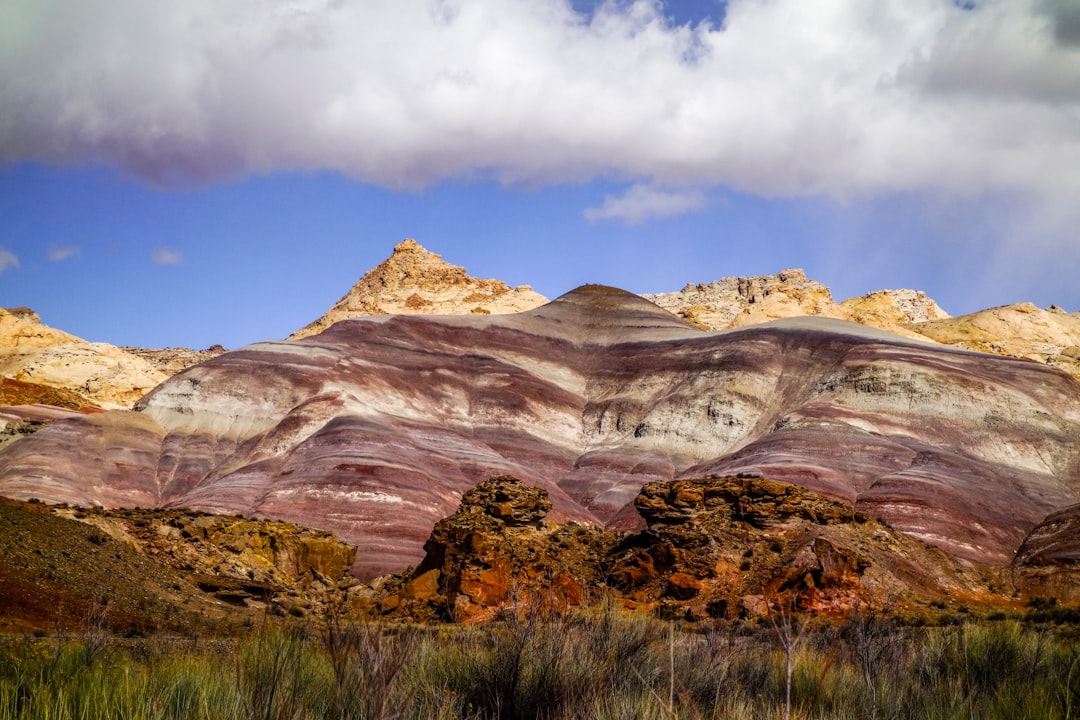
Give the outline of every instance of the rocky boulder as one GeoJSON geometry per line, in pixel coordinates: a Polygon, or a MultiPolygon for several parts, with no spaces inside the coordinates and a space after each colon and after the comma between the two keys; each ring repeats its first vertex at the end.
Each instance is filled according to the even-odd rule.
{"type": "Polygon", "coordinates": [[[381,613],[423,619],[449,619],[472,622],[493,618],[501,609],[540,604],[553,611],[597,600],[596,590],[601,587],[603,558],[617,537],[600,529],[571,524],[561,525],[543,521],[551,506],[546,489],[526,486],[515,478],[504,475],[483,481],[464,495],[457,512],[437,522],[424,548],[427,554],[417,569],[390,585],[378,603],[381,613]]]}

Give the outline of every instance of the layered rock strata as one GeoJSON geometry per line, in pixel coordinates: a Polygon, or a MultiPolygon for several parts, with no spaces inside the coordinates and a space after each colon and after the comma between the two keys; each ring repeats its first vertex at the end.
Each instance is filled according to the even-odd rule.
{"type": "Polygon", "coordinates": [[[60,421],[0,451],[0,494],[82,504],[168,506],[282,519],[332,531],[359,548],[353,572],[364,578],[416,564],[435,522],[454,511],[466,491],[492,475],[512,475],[549,492],[553,519],[641,530],[633,502],[646,482],[742,474],[780,480],[838,500],[967,562],[1007,568],[1030,531],[1050,513],[1080,502],[1080,383],[1062,372],[1037,364],[911,341],[851,323],[821,318],[790,319],[719,333],[705,333],[638,297],[612,288],[585,286],[537,309],[513,315],[425,316],[384,315],[341,321],[319,335],[292,342],[260,343],[210,360],[168,380],[138,403],[137,411],[60,421]]]}

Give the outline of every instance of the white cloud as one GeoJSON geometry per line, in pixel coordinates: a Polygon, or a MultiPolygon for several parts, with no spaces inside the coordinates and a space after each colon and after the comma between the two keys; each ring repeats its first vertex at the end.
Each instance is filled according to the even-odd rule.
{"type": "Polygon", "coordinates": [[[329,169],[387,187],[418,187],[452,177],[486,176],[532,184],[603,177],[652,181],[663,187],[726,187],[767,196],[827,195],[839,198],[928,189],[972,193],[1001,190],[1075,197],[1080,190],[1080,62],[1076,16],[1065,0],[984,0],[968,11],[947,0],[730,0],[723,26],[670,27],[653,2],[604,3],[593,17],[578,15],[565,0],[398,0],[394,2],[202,0],[174,3],[11,0],[0,5],[0,161],[110,162],[156,182],[196,182],[283,169],[329,169]]]}
{"type": "Polygon", "coordinates": [[[634,184],[621,196],[606,195],[600,208],[589,208],[584,211],[585,218],[592,222],[600,220],[611,220],[620,221],[628,225],[636,225],[648,220],[674,217],[703,208],[706,202],[705,194],[699,190],[679,191],[668,191],[641,184],[634,184]]]}
{"type": "Polygon", "coordinates": [[[59,262],[78,255],[79,253],[79,248],[75,246],[50,246],[46,252],[50,261],[59,262]]]}
{"type": "Polygon", "coordinates": [[[14,254],[9,251],[4,250],[0,250],[0,273],[1,273],[10,267],[15,268],[21,267],[18,259],[14,254]]]}
{"type": "Polygon", "coordinates": [[[177,265],[181,263],[183,259],[183,254],[179,251],[163,247],[154,250],[151,254],[151,258],[154,264],[164,266],[177,265]]]}

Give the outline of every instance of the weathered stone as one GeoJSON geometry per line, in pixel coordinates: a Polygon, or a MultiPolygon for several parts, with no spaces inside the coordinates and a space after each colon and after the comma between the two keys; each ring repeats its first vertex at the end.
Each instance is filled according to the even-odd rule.
{"type": "Polygon", "coordinates": [[[679,600],[688,600],[693,598],[699,594],[702,588],[701,582],[691,576],[680,572],[672,574],[668,579],[669,587],[669,594],[679,600]]]}
{"type": "Polygon", "coordinates": [[[395,246],[392,256],[363,276],[360,281],[323,316],[290,336],[294,340],[317,334],[335,323],[346,319],[387,313],[461,315],[471,314],[482,315],[513,313],[531,309],[544,304],[547,300],[526,285],[512,288],[500,281],[491,279],[482,280],[469,276],[464,268],[447,263],[438,255],[430,252],[411,239],[407,239],[395,246]]]}
{"type": "Polygon", "coordinates": [[[609,558],[605,573],[620,593],[636,602],[679,606],[674,612],[689,611],[693,616],[716,617],[743,612],[752,616],[761,609],[747,604],[746,597],[795,598],[800,607],[827,613],[844,613],[861,604],[881,605],[900,601],[913,602],[963,589],[971,597],[990,597],[991,587],[961,575],[949,557],[871,520],[847,504],[783,482],[760,478],[723,477],[645,484],[636,502],[650,526],[641,534],[623,542],[609,558]],[[869,572],[876,578],[872,584],[862,582],[869,572]]]}

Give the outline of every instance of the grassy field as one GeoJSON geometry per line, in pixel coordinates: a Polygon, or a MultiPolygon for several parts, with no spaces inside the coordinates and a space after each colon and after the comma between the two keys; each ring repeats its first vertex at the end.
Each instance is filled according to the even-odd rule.
{"type": "Polygon", "coordinates": [[[614,612],[596,611],[558,618],[510,618],[481,627],[422,627],[332,624],[323,628],[263,626],[241,640],[211,640],[192,638],[116,640],[92,632],[77,639],[10,637],[0,645],[0,719],[215,719],[552,718],[689,718],[938,718],[1011,720],[1080,717],[1080,642],[1075,625],[1017,619],[980,620],[933,627],[911,627],[870,613],[841,622],[804,625],[799,618],[777,616],[760,622],[689,627],[614,612]]]}

